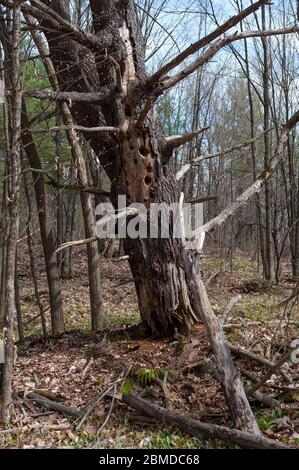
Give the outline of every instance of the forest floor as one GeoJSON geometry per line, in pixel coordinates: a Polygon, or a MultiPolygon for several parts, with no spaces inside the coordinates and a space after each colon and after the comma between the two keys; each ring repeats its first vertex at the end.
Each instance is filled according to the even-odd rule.
{"type": "MultiPolygon", "coordinates": [[[[211,354],[209,344],[203,326],[199,325],[190,338],[176,337],[171,340],[133,339],[128,335],[128,326],[138,323],[139,317],[133,283],[127,282],[131,277],[127,262],[113,262],[105,259],[101,261],[103,298],[108,321],[107,332],[100,338],[91,337],[90,329],[89,301],[85,249],[76,249],[74,276],[71,280],[62,280],[65,317],[68,333],[61,338],[42,341],[39,320],[34,318],[38,315],[26,252],[19,266],[20,296],[27,340],[18,346],[18,357],[14,373],[15,404],[11,426],[0,431],[0,448],[49,447],[146,448],[216,448],[228,446],[218,441],[200,441],[175,429],[155,423],[130,411],[124,404],[116,400],[110,416],[111,396],[104,397],[83,425],[77,430],[78,420],[42,408],[26,396],[33,390],[60,403],[82,410],[125,371],[130,371],[122,390],[133,387],[135,392],[162,406],[169,405],[172,409],[196,419],[217,424],[230,425],[229,413],[218,383],[209,375],[204,373],[200,366],[211,354]],[[170,402],[164,396],[160,382],[156,378],[166,379],[170,402]],[[103,429],[98,432],[108,415],[109,419],[103,429]]],[[[294,287],[286,266],[279,286],[265,286],[258,278],[257,264],[246,255],[238,253],[230,270],[214,253],[206,253],[202,263],[203,278],[209,281],[208,292],[216,314],[222,314],[230,299],[241,293],[241,298],[232,309],[227,323],[235,325],[226,329],[227,339],[235,345],[243,347],[275,362],[287,349],[294,338],[299,337],[298,326],[286,320],[299,321],[298,305],[284,307],[279,305],[292,293],[294,287]],[[224,270],[219,272],[222,262],[224,270]]],[[[297,390],[264,389],[268,394],[279,399],[280,407],[269,409],[253,400],[252,405],[260,426],[266,436],[288,443],[299,445],[299,367],[287,362],[282,368],[290,377],[292,383],[286,384],[280,375],[272,377],[272,383],[284,388],[290,385],[297,390]]],[[[246,358],[235,357],[237,366],[261,377],[267,369],[246,358]]],[[[41,256],[38,275],[45,305],[47,305],[45,274],[41,256]]]]}

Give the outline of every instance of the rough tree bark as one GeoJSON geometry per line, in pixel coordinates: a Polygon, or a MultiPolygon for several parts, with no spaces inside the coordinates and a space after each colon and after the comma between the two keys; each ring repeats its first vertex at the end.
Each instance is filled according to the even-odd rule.
{"type": "MultiPolygon", "coordinates": [[[[141,37],[135,7],[132,1],[115,3],[110,1],[100,2],[91,1],[94,21],[94,29],[106,52],[104,58],[99,50],[96,63],[90,52],[67,37],[61,38],[59,34],[47,33],[52,60],[55,65],[59,83],[61,89],[88,91],[99,89],[106,94],[107,98],[100,108],[82,103],[74,103],[72,110],[77,121],[83,125],[107,125],[121,129],[119,137],[108,134],[99,136],[85,135],[100,158],[105,170],[113,182],[112,199],[116,202],[118,195],[126,195],[128,205],[135,202],[144,203],[148,208],[151,203],[173,203],[179,201],[180,191],[173,172],[167,165],[168,158],[163,153],[165,143],[151,111],[143,123],[139,118],[147,98],[147,92],[137,93],[136,88],[145,83],[146,77],[141,37]],[[66,70],[62,64],[66,62],[71,66],[66,70]],[[73,85],[73,76],[80,77],[73,85]]],[[[137,293],[141,317],[154,336],[170,336],[176,328],[184,332],[188,331],[196,320],[188,295],[188,291],[181,253],[181,241],[177,239],[149,239],[125,240],[124,249],[129,256],[137,293]]],[[[50,5],[64,17],[68,19],[68,12],[63,2],[55,2],[50,5]]]]}
{"type": "Polygon", "coordinates": [[[0,377],[0,421],[4,422],[9,421],[11,413],[12,395],[12,373],[14,358],[14,323],[16,319],[15,283],[16,252],[19,227],[20,178],[21,172],[20,147],[21,141],[21,82],[19,48],[20,50],[20,6],[15,2],[12,13],[12,27],[9,35],[2,39],[5,52],[5,59],[4,63],[5,73],[5,85],[9,92],[9,97],[6,102],[5,107],[6,150],[8,197],[8,230],[6,258],[5,287],[4,332],[4,345],[5,357],[4,364],[1,364],[0,377]]]}

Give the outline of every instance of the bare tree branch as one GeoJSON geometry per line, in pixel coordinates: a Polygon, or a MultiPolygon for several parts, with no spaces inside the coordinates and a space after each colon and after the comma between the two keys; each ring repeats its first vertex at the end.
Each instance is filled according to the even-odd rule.
{"type": "Polygon", "coordinates": [[[283,155],[284,148],[288,140],[289,134],[294,126],[299,122],[299,111],[297,111],[283,127],[275,152],[267,167],[261,172],[254,183],[245,191],[229,206],[225,209],[216,217],[194,231],[192,235],[196,237],[202,233],[202,231],[207,232],[218,226],[222,225],[229,218],[255,194],[259,192],[261,188],[271,176],[279,163],[283,155]]]}
{"type": "MultiPolygon", "coordinates": [[[[49,27],[67,34],[71,38],[94,51],[103,51],[104,54],[105,45],[102,39],[91,33],[83,30],[76,25],[69,22],[51,8],[38,0],[32,0],[31,5],[22,1],[20,5],[22,11],[31,15],[42,23],[38,25],[41,29],[49,27]]],[[[13,8],[14,0],[1,0],[0,3],[8,8],[13,8]]],[[[107,43],[106,47],[108,47],[107,43]]]]}
{"type": "Polygon", "coordinates": [[[41,90],[23,90],[23,96],[29,98],[35,98],[44,100],[57,101],[63,101],[84,102],[97,103],[101,103],[105,97],[98,93],[82,93],[74,91],[70,92],[55,91],[41,90]]]}
{"type": "Polygon", "coordinates": [[[284,35],[296,32],[299,32],[299,26],[292,26],[294,27],[262,31],[258,30],[239,33],[223,38],[214,43],[205,53],[182,70],[176,75],[161,80],[157,85],[154,92],[154,96],[158,96],[171,88],[194,72],[194,71],[208,62],[224,47],[238,40],[256,37],[261,37],[277,35],[284,35]]]}
{"type": "Polygon", "coordinates": [[[230,29],[235,26],[241,21],[252,13],[259,9],[263,5],[268,3],[268,0],[260,0],[250,6],[238,14],[232,17],[222,25],[215,30],[211,33],[192,44],[173,59],[167,64],[162,67],[149,78],[147,82],[147,86],[149,90],[153,89],[160,79],[172,70],[179,65],[187,58],[192,55],[200,49],[209,44],[230,29]]]}
{"type": "Polygon", "coordinates": [[[195,138],[200,134],[209,129],[209,127],[207,127],[182,135],[178,135],[170,136],[165,138],[167,145],[166,143],[167,150],[172,150],[181,146],[195,138]]]}
{"type": "Polygon", "coordinates": [[[120,133],[120,129],[118,128],[113,127],[109,126],[97,127],[86,127],[78,125],[75,125],[71,127],[69,126],[63,125],[61,126],[57,126],[49,128],[35,129],[29,129],[30,132],[35,133],[52,133],[59,132],[63,130],[69,131],[70,130],[74,130],[84,132],[111,132],[116,134],[120,133]]]}

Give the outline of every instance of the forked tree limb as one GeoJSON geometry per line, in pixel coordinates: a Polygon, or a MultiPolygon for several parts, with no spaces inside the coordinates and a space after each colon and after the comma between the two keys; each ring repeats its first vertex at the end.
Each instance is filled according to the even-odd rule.
{"type": "Polygon", "coordinates": [[[69,184],[59,183],[51,178],[48,178],[51,180],[46,183],[59,189],[75,191],[88,193],[96,195],[102,195],[100,196],[110,197],[110,192],[93,187],[87,187],[74,184],[69,184]]]}
{"type": "MultiPolygon", "coordinates": [[[[254,352],[246,350],[229,343],[228,345],[231,351],[236,355],[250,359],[253,361],[266,366],[272,369],[275,365],[274,363],[267,359],[254,353],[254,352]]],[[[291,380],[289,376],[284,371],[280,371],[280,374],[287,383],[291,382],[291,380]]]]}
{"type": "Polygon", "coordinates": [[[277,363],[273,365],[273,367],[269,369],[265,375],[255,384],[254,384],[248,392],[249,395],[252,394],[260,388],[270,379],[272,375],[278,372],[285,363],[289,361],[294,350],[295,349],[290,349],[286,354],[281,357],[277,363]]]}
{"type": "Polygon", "coordinates": [[[80,192],[84,192],[103,196],[110,197],[110,192],[96,188],[92,187],[87,187],[79,185],[73,184],[58,183],[46,170],[27,167],[23,172],[27,172],[30,171],[32,172],[44,174],[50,180],[46,183],[48,184],[55,187],[55,188],[62,189],[71,190],[80,192]]]}
{"type": "Polygon", "coordinates": [[[204,37],[200,39],[196,42],[188,47],[169,62],[163,66],[150,77],[149,78],[145,87],[150,90],[157,84],[160,79],[183,62],[187,58],[195,53],[202,48],[209,44],[227,31],[235,26],[252,13],[256,11],[263,5],[268,3],[268,0],[260,0],[251,5],[236,15],[232,17],[211,33],[204,37]]]}
{"type": "Polygon", "coordinates": [[[230,313],[232,309],[241,298],[241,296],[239,293],[238,295],[234,297],[231,299],[230,300],[225,308],[223,313],[220,318],[220,322],[223,324],[226,323],[227,320],[230,313]]]}
{"type": "Polygon", "coordinates": [[[199,439],[217,439],[233,445],[239,445],[244,448],[265,449],[286,449],[291,447],[279,442],[267,438],[262,435],[256,435],[251,433],[229,428],[223,426],[202,422],[179,414],[179,413],[162,408],[132,393],[122,396],[122,401],[132,408],[165,424],[177,427],[187,433],[199,439]]]}
{"type": "Polygon", "coordinates": [[[157,97],[176,85],[178,83],[183,80],[212,59],[222,48],[236,41],[249,38],[291,34],[299,31],[299,26],[292,26],[294,27],[262,31],[259,30],[255,31],[249,31],[235,34],[221,39],[216,42],[201,56],[187,66],[177,74],[171,77],[166,77],[156,86],[155,95],[157,97]]]}

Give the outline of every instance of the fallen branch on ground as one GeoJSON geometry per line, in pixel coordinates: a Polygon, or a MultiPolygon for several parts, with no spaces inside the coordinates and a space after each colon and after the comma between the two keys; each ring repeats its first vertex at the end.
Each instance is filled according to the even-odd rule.
{"type": "Polygon", "coordinates": [[[281,357],[277,363],[272,366],[269,370],[262,378],[259,382],[254,385],[253,386],[248,392],[249,395],[254,393],[254,392],[260,388],[270,379],[272,375],[279,371],[283,364],[284,364],[290,360],[292,354],[295,349],[290,349],[286,354],[281,357]]]}
{"type": "Polygon", "coordinates": [[[132,393],[122,396],[122,401],[135,410],[143,413],[148,416],[168,425],[177,427],[199,439],[218,439],[231,444],[237,444],[244,448],[267,449],[285,449],[291,447],[267,438],[261,435],[256,435],[246,432],[228,428],[223,426],[212,424],[204,423],[182,415],[178,413],[161,408],[144,399],[132,393]]]}
{"type": "MultiPolygon", "coordinates": [[[[276,365],[274,363],[263,357],[259,356],[256,354],[252,352],[236,346],[229,343],[228,345],[231,351],[235,354],[248,358],[252,360],[268,367],[272,368],[276,365]]],[[[293,380],[283,371],[279,371],[284,380],[289,383],[289,382],[293,380]]]]}
{"type": "Polygon", "coordinates": [[[28,398],[41,405],[48,409],[60,412],[61,413],[68,416],[77,417],[81,416],[81,412],[78,410],[72,407],[67,406],[49,399],[34,392],[31,392],[26,395],[26,398],[28,398]]]}
{"type": "Polygon", "coordinates": [[[185,251],[184,258],[185,268],[189,283],[190,291],[192,293],[196,312],[201,319],[207,331],[215,360],[215,365],[219,377],[219,381],[224,393],[235,427],[260,437],[261,433],[258,424],[250,406],[241,379],[235,366],[220,322],[215,314],[209,301],[205,287],[202,281],[195,272],[188,254],[185,251]]]}

